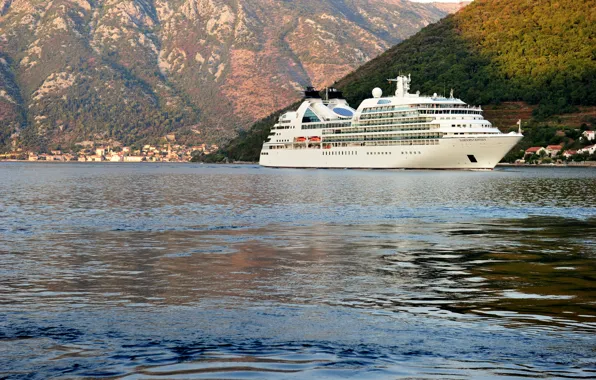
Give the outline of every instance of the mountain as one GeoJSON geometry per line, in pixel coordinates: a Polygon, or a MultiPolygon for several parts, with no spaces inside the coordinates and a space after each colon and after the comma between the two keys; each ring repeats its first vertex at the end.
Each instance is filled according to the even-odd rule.
{"type": "Polygon", "coordinates": [[[12,135],[20,135],[20,141],[29,146],[68,146],[85,139],[113,139],[128,144],[143,142],[175,131],[179,141],[205,140],[212,141],[231,136],[240,128],[300,98],[299,91],[306,85],[322,86],[331,83],[428,24],[445,16],[448,11],[430,4],[422,4],[401,0],[167,0],[0,0],[0,146],[6,146],[12,135]]]}
{"type": "MultiPolygon", "coordinates": [[[[381,87],[386,95],[394,90],[386,79],[394,77],[399,73],[410,73],[412,77],[412,91],[419,90],[425,94],[443,93],[453,88],[456,96],[471,104],[489,105],[488,117],[500,115],[500,119],[513,121],[504,115],[520,115],[527,109],[535,121],[545,120],[552,115],[580,111],[589,116],[591,111],[578,106],[596,106],[596,51],[594,41],[596,37],[596,1],[560,0],[555,1],[505,0],[476,0],[461,11],[425,28],[414,36],[395,46],[334,84],[341,89],[350,103],[355,106],[369,96],[373,87],[381,87]]],[[[231,142],[224,151],[233,160],[257,161],[260,145],[251,143],[265,138],[271,125],[261,121],[231,142]]]]}
{"type": "Polygon", "coordinates": [[[473,1],[461,1],[457,2],[437,2],[433,4],[438,8],[450,13],[454,13],[458,11],[471,3],[473,1]]]}

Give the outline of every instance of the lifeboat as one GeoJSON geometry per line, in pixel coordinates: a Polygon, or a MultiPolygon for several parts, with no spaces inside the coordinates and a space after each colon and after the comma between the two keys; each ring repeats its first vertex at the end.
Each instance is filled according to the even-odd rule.
{"type": "Polygon", "coordinates": [[[298,142],[305,142],[306,140],[306,138],[304,137],[297,137],[296,140],[298,142]]]}
{"type": "Polygon", "coordinates": [[[322,139],[318,136],[313,136],[309,138],[309,141],[316,142],[320,142],[321,140],[322,139]]]}

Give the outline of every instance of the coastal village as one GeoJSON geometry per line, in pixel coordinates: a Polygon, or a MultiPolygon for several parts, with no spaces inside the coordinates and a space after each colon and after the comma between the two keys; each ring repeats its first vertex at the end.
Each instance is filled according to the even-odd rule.
{"type": "Polygon", "coordinates": [[[134,163],[143,162],[190,162],[194,156],[211,154],[220,148],[216,145],[201,144],[194,146],[188,146],[176,143],[175,134],[166,135],[161,144],[146,144],[141,147],[134,148],[115,141],[82,141],[75,144],[76,149],[67,151],[60,149],[54,149],[46,153],[27,151],[17,147],[11,152],[0,155],[0,159],[27,161],[66,162],[130,162],[134,163]]]}
{"type": "MultiPolygon", "coordinates": [[[[568,162],[583,162],[587,164],[593,163],[596,166],[594,159],[596,156],[596,132],[588,130],[583,132],[581,138],[590,144],[578,149],[564,149],[564,144],[541,146],[534,146],[526,149],[522,158],[515,161],[516,164],[564,164],[568,162]]],[[[561,131],[562,137],[565,133],[561,131]]]]}

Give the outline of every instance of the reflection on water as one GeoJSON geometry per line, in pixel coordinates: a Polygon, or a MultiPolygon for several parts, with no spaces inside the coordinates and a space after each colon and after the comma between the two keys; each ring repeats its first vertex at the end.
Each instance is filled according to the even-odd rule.
{"type": "Polygon", "coordinates": [[[0,365],[10,377],[33,376],[157,378],[402,377],[534,376],[587,377],[596,375],[595,345],[596,314],[595,269],[596,245],[595,171],[590,169],[532,169],[480,172],[273,170],[250,167],[183,165],[89,165],[0,164],[0,353],[0,365]]]}

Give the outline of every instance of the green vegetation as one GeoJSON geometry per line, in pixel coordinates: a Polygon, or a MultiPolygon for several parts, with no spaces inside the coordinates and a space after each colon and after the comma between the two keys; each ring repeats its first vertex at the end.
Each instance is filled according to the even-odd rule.
{"type": "Polygon", "coordinates": [[[7,150],[10,145],[10,136],[14,133],[24,124],[24,111],[22,105],[22,100],[18,88],[15,83],[14,75],[10,67],[10,58],[4,54],[0,53],[0,152],[7,150]]]}
{"type": "MultiPolygon", "coordinates": [[[[238,136],[232,140],[225,147],[220,150],[221,161],[226,158],[236,161],[258,161],[263,141],[267,138],[271,128],[282,114],[297,107],[301,103],[295,103],[282,110],[279,110],[265,118],[258,121],[247,131],[242,130],[238,131],[238,136]]],[[[209,157],[210,162],[214,162],[214,159],[219,156],[209,157]]]]}
{"type": "MultiPolygon", "coordinates": [[[[596,0],[579,1],[575,0],[543,1],[491,0],[477,0],[461,11],[425,28],[416,35],[397,45],[336,83],[352,105],[357,106],[363,99],[368,98],[373,87],[381,87],[386,95],[395,90],[386,80],[400,73],[408,73],[412,75],[413,91],[420,90],[422,94],[447,93],[453,87],[456,96],[470,104],[498,104],[504,101],[524,101],[538,106],[533,113],[532,126],[556,114],[574,112],[579,105],[596,105],[596,52],[593,41],[596,37],[596,0]]],[[[273,115],[256,123],[251,129],[234,140],[224,151],[228,158],[247,161],[257,161],[261,144],[276,119],[273,115]]],[[[520,147],[536,145],[538,141],[548,143],[557,141],[554,127],[532,127],[520,147]]]]}
{"type": "Polygon", "coordinates": [[[596,84],[596,51],[592,40],[596,38],[595,15],[596,1],[563,0],[556,2],[533,2],[477,0],[458,13],[427,27],[413,37],[398,45],[341,80],[337,83],[354,105],[370,95],[371,88],[379,86],[388,94],[391,90],[386,78],[394,77],[399,73],[410,73],[415,84],[413,89],[429,94],[446,92],[453,88],[457,96],[472,104],[494,104],[508,100],[518,100],[539,105],[534,116],[542,118],[555,114],[573,111],[575,105],[596,105],[596,92],[592,90],[596,84]]]}
{"type": "MultiPolygon", "coordinates": [[[[532,122],[524,126],[524,139],[517,145],[503,158],[503,162],[514,163],[516,160],[525,158],[525,151],[531,147],[545,147],[549,145],[561,145],[563,148],[555,159],[565,159],[562,155],[565,150],[577,150],[594,144],[594,141],[589,141],[581,135],[585,130],[596,130],[596,118],[591,118],[578,129],[566,127],[557,127],[543,124],[539,122],[532,122]]],[[[596,161],[596,155],[579,154],[571,159],[577,161],[586,161],[584,160],[596,161]]],[[[536,161],[543,158],[538,155],[530,156],[527,161],[536,161]]]]}

